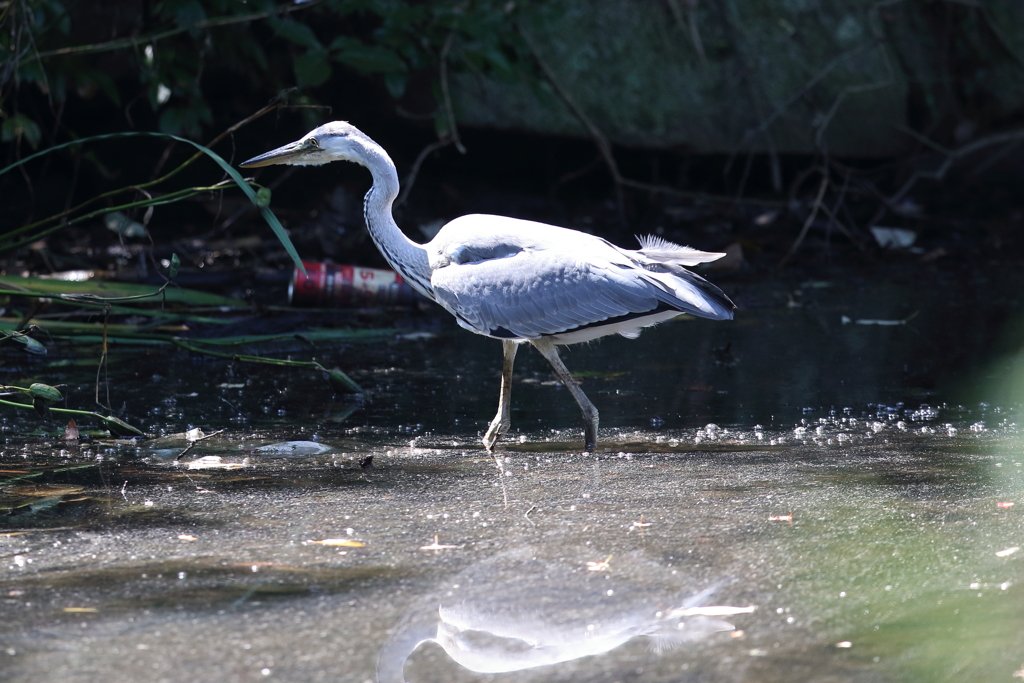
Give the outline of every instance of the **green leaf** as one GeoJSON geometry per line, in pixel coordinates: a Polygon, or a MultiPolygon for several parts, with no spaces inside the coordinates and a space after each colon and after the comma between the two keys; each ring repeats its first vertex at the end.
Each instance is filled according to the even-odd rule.
{"type": "Polygon", "coordinates": [[[293,65],[296,77],[296,82],[299,88],[320,86],[330,78],[331,70],[327,53],[322,50],[309,50],[308,52],[295,58],[293,65]]]}
{"type": "Polygon", "coordinates": [[[481,54],[502,77],[507,79],[513,77],[515,73],[511,64],[506,56],[497,45],[492,45],[486,47],[481,54]]]}
{"type": "Polygon", "coordinates": [[[393,99],[398,100],[403,96],[406,90],[408,79],[407,73],[386,73],[384,79],[385,85],[393,99]]]}
{"type": "Polygon", "coordinates": [[[338,36],[330,43],[329,50],[333,52],[348,49],[361,47],[362,43],[357,39],[347,36],[338,36]]]}
{"type": "Polygon", "coordinates": [[[262,209],[269,207],[271,200],[271,190],[267,187],[261,187],[256,193],[256,206],[262,209]]]}
{"type": "Polygon", "coordinates": [[[34,398],[38,398],[50,402],[59,402],[63,400],[61,392],[52,386],[40,383],[32,383],[29,388],[29,392],[34,398]]]}
{"type": "Polygon", "coordinates": [[[363,391],[359,384],[338,368],[329,370],[325,370],[325,376],[334,391],[341,393],[362,393],[363,391]]]}
{"type": "Polygon", "coordinates": [[[364,73],[401,73],[406,71],[406,64],[396,52],[379,45],[359,45],[346,48],[335,55],[335,59],[364,73]]]}
{"type": "Polygon", "coordinates": [[[175,13],[176,24],[183,28],[187,28],[191,31],[194,30],[195,26],[206,19],[206,13],[201,3],[197,0],[189,0],[189,1],[178,4],[175,13]]]}
{"type": "Polygon", "coordinates": [[[290,41],[299,45],[315,50],[323,51],[323,46],[309,26],[290,19],[286,19],[275,23],[274,24],[275,29],[283,36],[290,41]]]}
{"type": "Polygon", "coordinates": [[[146,435],[143,432],[114,416],[104,416],[98,415],[104,422],[109,432],[115,436],[137,436],[142,437],[146,435]]]}
{"type": "Polygon", "coordinates": [[[24,138],[34,150],[37,148],[41,141],[41,131],[38,125],[26,116],[21,114],[5,119],[0,130],[0,139],[5,142],[15,141],[24,138]]]}
{"type": "Polygon", "coordinates": [[[181,264],[180,259],[176,253],[172,253],[168,273],[168,279],[173,280],[178,273],[181,264]]]}

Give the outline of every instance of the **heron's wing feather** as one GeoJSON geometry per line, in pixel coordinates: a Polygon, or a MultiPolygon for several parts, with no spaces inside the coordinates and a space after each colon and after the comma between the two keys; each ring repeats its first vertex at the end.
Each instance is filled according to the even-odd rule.
{"type": "MultiPolygon", "coordinates": [[[[427,248],[436,256],[430,282],[438,302],[456,316],[463,327],[490,336],[529,339],[584,328],[673,309],[715,319],[732,318],[733,303],[718,289],[682,266],[715,259],[718,255],[690,249],[658,238],[645,238],[639,251],[623,250],[601,238],[563,228],[499,216],[469,215],[446,224],[427,248]]],[[[638,319],[637,330],[645,324],[638,319]]]]}

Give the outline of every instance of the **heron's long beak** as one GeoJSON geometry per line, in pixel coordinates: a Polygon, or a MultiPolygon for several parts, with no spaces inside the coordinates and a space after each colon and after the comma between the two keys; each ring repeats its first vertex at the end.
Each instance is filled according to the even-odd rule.
{"type": "Polygon", "coordinates": [[[253,168],[279,164],[288,164],[303,156],[309,150],[309,146],[305,141],[299,140],[265,153],[239,164],[243,168],[253,168]]]}

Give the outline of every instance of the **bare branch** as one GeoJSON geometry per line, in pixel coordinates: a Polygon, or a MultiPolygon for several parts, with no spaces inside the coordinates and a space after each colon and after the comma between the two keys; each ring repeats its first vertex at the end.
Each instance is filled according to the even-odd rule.
{"type": "Polygon", "coordinates": [[[406,202],[423,163],[430,154],[447,146],[454,143],[454,138],[446,138],[434,142],[424,147],[415,160],[409,172],[401,184],[401,191],[394,204],[395,207],[400,207],[406,202]]]}
{"type": "Polygon", "coordinates": [[[454,114],[449,90],[447,70],[447,59],[455,34],[454,30],[448,34],[441,52],[439,60],[440,78],[446,113],[449,122],[451,139],[460,153],[465,154],[467,150],[462,144],[459,138],[457,125],[454,114]]]}
{"type": "Polygon", "coordinates": [[[827,168],[821,167],[822,179],[819,190],[811,211],[804,224],[801,231],[789,250],[777,266],[780,268],[786,264],[802,243],[808,232],[819,210],[823,206],[822,201],[829,182],[829,174],[827,168]]]}

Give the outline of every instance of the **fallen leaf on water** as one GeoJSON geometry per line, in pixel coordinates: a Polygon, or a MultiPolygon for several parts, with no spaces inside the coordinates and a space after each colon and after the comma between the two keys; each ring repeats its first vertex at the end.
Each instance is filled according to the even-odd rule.
{"type": "Polygon", "coordinates": [[[613,555],[609,555],[605,560],[600,562],[590,561],[586,562],[587,570],[590,571],[610,571],[610,561],[613,555]]]}
{"type": "Polygon", "coordinates": [[[336,538],[328,538],[330,539],[316,540],[308,540],[306,543],[328,546],[355,547],[365,547],[365,544],[361,542],[352,540],[336,538]]]}
{"type": "Polygon", "coordinates": [[[1003,508],[1009,508],[1014,506],[1014,502],[998,502],[996,507],[1003,508]]]}
{"type": "Polygon", "coordinates": [[[792,523],[793,521],[793,513],[791,512],[785,515],[777,515],[769,517],[769,521],[784,521],[792,523]]]}
{"type": "Polygon", "coordinates": [[[194,535],[181,534],[176,537],[180,540],[189,541],[193,541],[197,540],[197,537],[193,536],[194,535]]]}
{"type": "Polygon", "coordinates": [[[83,607],[64,607],[63,611],[67,613],[96,613],[99,611],[95,608],[83,607]]]}
{"type": "Polygon", "coordinates": [[[843,641],[836,643],[836,647],[839,648],[848,648],[852,647],[852,642],[848,641],[843,641]]]}
{"type": "Polygon", "coordinates": [[[1015,553],[1021,549],[1018,547],[1010,547],[1003,550],[997,552],[994,554],[998,557],[1006,557],[1015,553]]]}

